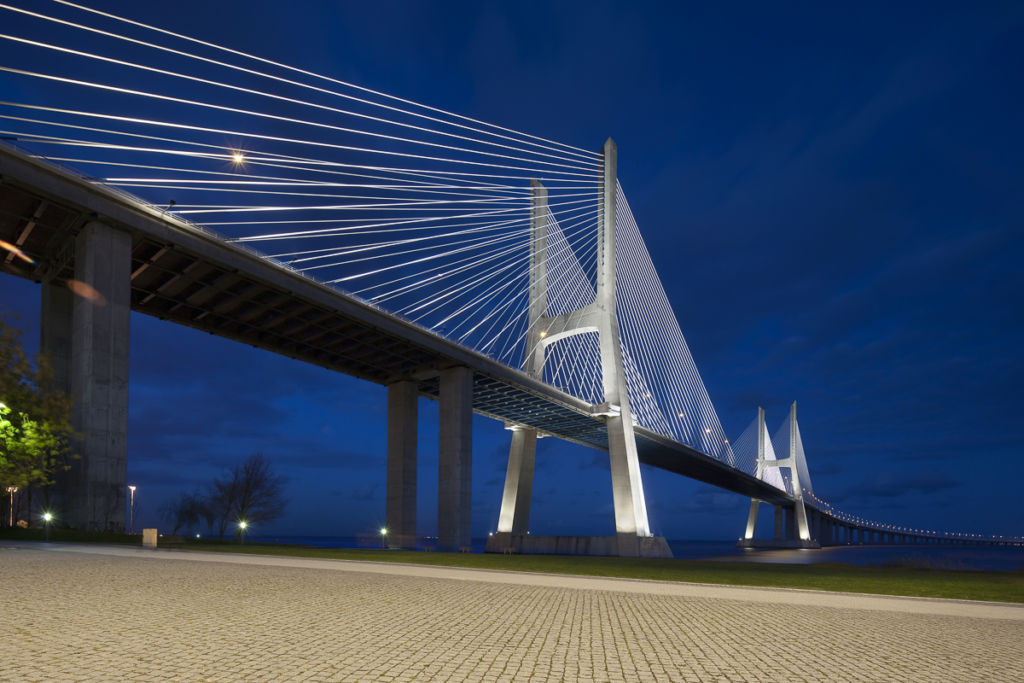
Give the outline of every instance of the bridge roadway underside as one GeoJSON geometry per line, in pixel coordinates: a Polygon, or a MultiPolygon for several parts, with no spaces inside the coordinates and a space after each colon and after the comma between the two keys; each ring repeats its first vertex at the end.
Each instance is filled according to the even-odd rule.
{"type": "MultiPolygon", "coordinates": [[[[440,371],[454,367],[472,368],[472,411],[506,422],[530,426],[552,436],[607,450],[607,438],[603,418],[592,415],[590,405],[505,365],[346,294],[326,286],[120,192],[0,144],[0,239],[15,245],[37,262],[32,265],[6,252],[0,252],[0,271],[61,288],[76,275],[76,243],[88,224],[98,222],[130,237],[130,309],[383,385],[414,379],[421,395],[438,398],[440,371]]],[[[770,503],[792,505],[792,499],[784,492],[684,445],[638,427],[638,449],[641,462],[770,503]]]]}

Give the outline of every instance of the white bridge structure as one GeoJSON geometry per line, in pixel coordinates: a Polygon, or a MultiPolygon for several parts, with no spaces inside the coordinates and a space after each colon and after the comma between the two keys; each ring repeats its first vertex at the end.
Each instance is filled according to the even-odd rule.
{"type": "Polygon", "coordinates": [[[769,436],[762,409],[738,438],[727,438],[691,355],[618,179],[616,143],[589,150],[490,124],[63,0],[47,3],[0,3],[0,235],[2,271],[42,283],[42,347],[53,359],[58,383],[73,396],[82,457],[60,485],[64,521],[81,528],[124,529],[130,310],[136,310],[388,386],[387,521],[390,543],[416,545],[416,433],[418,396],[440,401],[438,546],[451,551],[470,546],[473,411],[503,421],[512,435],[497,533],[489,541],[489,550],[669,556],[667,542],[651,535],[640,465],[645,462],[752,498],[742,543],[805,547],[852,542],[994,542],[1002,540],[871,523],[836,511],[814,493],[794,407],[777,433],[769,436]],[[616,537],[542,537],[528,534],[537,438],[557,437],[609,451],[616,537]],[[760,503],[775,506],[774,532],[768,541],[754,540],[760,503]]]}

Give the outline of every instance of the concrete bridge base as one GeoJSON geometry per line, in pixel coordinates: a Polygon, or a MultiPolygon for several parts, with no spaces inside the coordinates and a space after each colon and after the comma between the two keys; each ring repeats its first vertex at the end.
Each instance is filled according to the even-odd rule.
{"type": "Polygon", "coordinates": [[[485,549],[489,553],[545,554],[638,557],[653,558],[673,558],[672,553],[664,537],[642,537],[629,534],[623,534],[616,536],[536,536],[499,532],[489,537],[485,549]]]}
{"type": "Polygon", "coordinates": [[[737,547],[744,548],[771,549],[818,549],[822,547],[819,542],[815,540],[787,539],[740,539],[737,544],[737,547]]]}

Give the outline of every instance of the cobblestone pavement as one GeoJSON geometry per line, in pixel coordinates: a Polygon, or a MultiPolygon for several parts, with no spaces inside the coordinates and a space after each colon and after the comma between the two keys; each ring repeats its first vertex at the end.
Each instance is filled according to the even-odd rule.
{"type": "Polygon", "coordinates": [[[98,680],[273,681],[516,681],[1024,681],[1024,608],[1001,605],[672,584],[317,560],[299,560],[73,546],[0,546],[0,681],[98,680]]]}

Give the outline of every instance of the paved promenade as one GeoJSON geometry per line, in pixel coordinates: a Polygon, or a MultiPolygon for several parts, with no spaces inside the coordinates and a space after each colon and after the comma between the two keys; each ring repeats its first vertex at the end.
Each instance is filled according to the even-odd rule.
{"type": "Polygon", "coordinates": [[[0,681],[144,680],[221,681],[922,681],[1024,681],[1024,606],[727,587],[309,559],[243,556],[74,545],[0,544],[0,681]]]}

